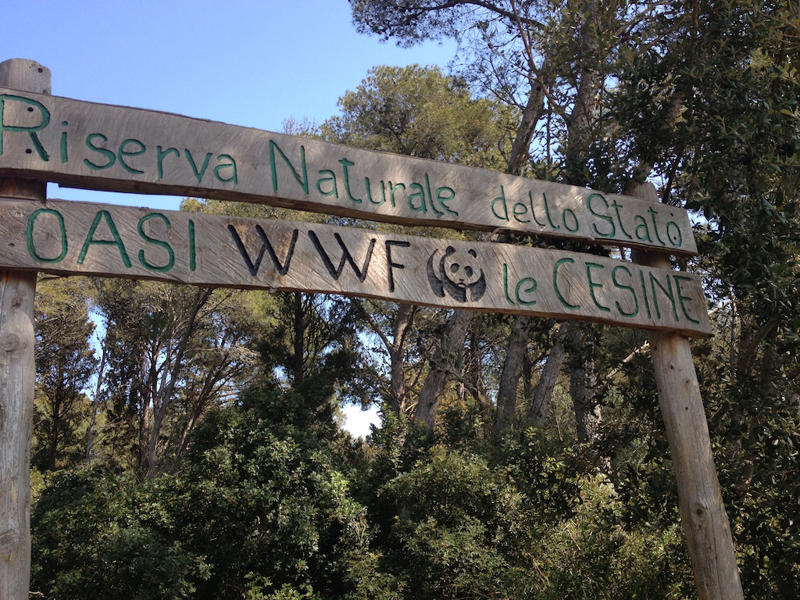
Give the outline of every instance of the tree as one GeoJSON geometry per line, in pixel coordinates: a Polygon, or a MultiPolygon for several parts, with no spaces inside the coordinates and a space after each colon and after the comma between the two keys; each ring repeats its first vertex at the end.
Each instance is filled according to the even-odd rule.
{"type": "Polygon", "coordinates": [[[37,385],[32,464],[42,470],[52,470],[72,464],[80,454],[81,432],[87,404],[84,392],[94,371],[95,359],[90,340],[95,327],[89,319],[87,281],[83,279],[53,279],[44,279],[38,289],[35,302],[36,338],[36,363],[37,385]]]}
{"type": "Polygon", "coordinates": [[[496,168],[502,165],[509,148],[512,113],[501,105],[484,98],[474,98],[464,79],[444,75],[438,68],[413,65],[406,67],[373,67],[356,90],[346,92],[339,100],[340,114],[325,121],[320,128],[324,138],[348,145],[485,168],[496,168]]]}
{"type": "Polygon", "coordinates": [[[105,380],[108,428],[104,435],[113,455],[119,457],[127,449],[133,449],[132,463],[144,474],[151,476],[157,471],[159,462],[170,446],[173,455],[183,452],[188,432],[214,401],[229,396],[245,378],[256,356],[246,348],[253,334],[253,320],[244,295],[228,291],[119,280],[105,282],[99,286],[97,307],[106,320],[106,350],[108,354],[108,371],[105,380]]]}
{"type": "MultiPolygon", "coordinates": [[[[53,478],[31,515],[35,533],[31,589],[45,595],[68,599],[99,597],[110,591],[118,598],[328,598],[397,600],[398,581],[380,568],[380,554],[369,548],[371,533],[363,507],[352,497],[346,475],[332,449],[338,435],[330,414],[315,427],[308,427],[304,413],[291,407],[308,406],[313,400],[298,401],[294,393],[269,385],[250,388],[235,404],[212,410],[194,430],[180,474],[159,474],[143,481],[98,466],[53,478]]],[[[332,394],[332,385],[320,385],[320,398],[332,394]]]]}
{"type": "MultiPolygon", "coordinates": [[[[508,160],[514,111],[485,98],[474,98],[464,80],[443,75],[437,68],[415,67],[375,67],[355,91],[348,92],[340,99],[341,115],[331,118],[321,126],[322,135],[330,140],[371,149],[396,152],[414,156],[489,168],[500,168],[508,160]]],[[[430,429],[446,382],[458,369],[452,359],[462,347],[472,313],[454,310],[447,318],[446,333],[441,337],[418,395],[414,418],[430,429]]],[[[380,339],[389,357],[389,402],[396,414],[404,413],[409,406],[404,365],[408,357],[407,347],[419,310],[404,306],[396,307],[389,319],[370,317],[362,304],[368,324],[380,339]]]]}
{"type": "Polygon", "coordinates": [[[780,3],[731,1],[719,3],[675,4],[660,17],[665,34],[660,45],[635,54],[631,47],[620,57],[626,68],[614,109],[622,128],[629,133],[625,141],[661,176],[663,201],[684,204],[702,214],[699,268],[705,271],[720,333],[714,343],[701,348],[700,374],[704,397],[708,399],[711,430],[720,461],[720,477],[737,535],[744,588],[747,596],[791,597],[792,578],[796,580],[797,546],[789,540],[795,536],[795,506],[776,508],[779,518],[765,519],[779,494],[790,498],[797,493],[776,464],[795,451],[797,408],[798,247],[800,226],[796,196],[800,150],[800,121],[797,115],[800,86],[796,70],[798,28],[795,7],[780,3]],[[760,477],[771,472],[770,483],[760,477]]]}
{"type": "MultiPolygon", "coordinates": [[[[511,152],[506,158],[505,171],[516,174],[530,173],[578,185],[589,185],[605,191],[619,191],[619,174],[625,172],[626,161],[612,164],[601,140],[614,138],[614,124],[605,108],[605,99],[614,81],[613,58],[620,46],[638,35],[653,18],[651,4],[641,3],[562,2],[556,11],[545,3],[508,1],[489,2],[417,0],[400,4],[378,0],[354,0],[351,4],[356,25],[362,32],[371,32],[407,45],[428,39],[455,37],[461,41],[464,54],[462,72],[473,84],[516,111],[511,152]]],[[[521,376],[527,351],[530,318],[514,318],[498,390],[496,430],[498,434],[513,425],[521,376]]],[[[585,403],[594,376],[588,348],[576,343],[572,347],[578,358],[570,364],[584,363],[573,375],[576,404],[585,403]]],[[[443,337],[456,343],[448,352],[457,352],[463,341],[458,333],[466,328],[459,318],[450,323],[454,335],[443,337]]],[[[431,380],[429,404],[440,392],[440,387],[431,380]]],[[[575,411],[578,418],[598,413],[594,407],[575,411]]],[[[577,427],[587,432],[597,430],[587,419],[577,427]]],[[[554,358],[548,365],[553,369],[561,366],[554,358]]],[[[561,350],[554,346],[554,353],[557,357],[561,350]]],[[[552,373],[542,379],[552,381],[552,373]]],[[[583,337],[572,335],[576,342],[583,337]]]]}

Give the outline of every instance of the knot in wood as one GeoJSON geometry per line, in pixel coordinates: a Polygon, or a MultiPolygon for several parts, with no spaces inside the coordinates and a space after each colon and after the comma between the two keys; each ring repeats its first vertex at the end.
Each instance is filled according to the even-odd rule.
{"type": "Polygon", "coordinates": [[[6,352],[12,352],[18,348],[20,344],[20,339],[18,335],[14,333],[7,333],[0,335],[0,349],[6,352]]]}
{"type": "Polygon", "coordinates": [[[20,543],[20,533],[15,529],[8,529],[0,534],[0,556],[8,556],[17,551],[20,543]]]}
{"type": "Polygon", "coordinates": [[[692,503],[691,510],[691,518],[694,523],[696,527],[701,527],[703,522],[706,520],[709,513],[709,509],[705,502],[700,501],[696,501],[692,503]]]}

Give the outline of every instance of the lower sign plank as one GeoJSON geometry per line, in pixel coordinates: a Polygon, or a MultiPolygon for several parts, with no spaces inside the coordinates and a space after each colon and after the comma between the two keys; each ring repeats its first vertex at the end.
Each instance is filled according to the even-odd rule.
{"type": "Polygon", "coordinates": [[[200,285],[332,293],[368,297],[433,306],[605,322],[626,326],[677,331],[694,336],[711,334],[702,288],[696,276],[665,269],[656,269],[587,254],[499,244],[427,238],[311,223],[253,219],[56,200],[44,202],[0,199],[0,265],[4,268],[34,270],[56,273],[151,279],[200,285]]]}

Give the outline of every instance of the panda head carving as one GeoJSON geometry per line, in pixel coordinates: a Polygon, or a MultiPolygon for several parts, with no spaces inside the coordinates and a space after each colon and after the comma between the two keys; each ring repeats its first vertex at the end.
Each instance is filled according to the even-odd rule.
{"type": "Polygon", "coordinates": [[[485,275],[477,259],[477,252],[473,249],[465,250],[458,250],[452,246],[448,246],[442,256],[436,261],[438,250],[431,255],[427,264],[428,279],[432,289],[437,296],[442,297],[449,295],[454,299],[461,302],[480,300],[486,289],[485,275]]]}

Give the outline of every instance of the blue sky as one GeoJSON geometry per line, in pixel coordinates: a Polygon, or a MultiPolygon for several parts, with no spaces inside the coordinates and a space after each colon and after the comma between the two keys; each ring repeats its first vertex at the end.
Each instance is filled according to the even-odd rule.
{"type": "MultiPolygon", "coordinates": [[[[454,43],[429,43],[406,50],[355,32],[348,3],[344,0],[232,0],[225,2],[174,0],[109,1],[85,0],[2,0],[0,11],[4,31],[0,39],[0,60],[19,58],[33,59],[52,70],[52,94],[83,100],[164,111],[278,132],[287,118],[320,122],[337,113],[337,100],[346,90],[355,88],[372,66],[417,64],[446,66],[457,52],[454,43]]],[[[167,208],[177,208],[181,198],[143,196],[73,190],[49,184],[48,197],[167,208]]],[[[371,415],[348,409],[348,426],[357,434],[362,434],[371,415]]]]}
{"type": "MultiPolygon", "coordinates": [[[[355,88],[371,66],[421,64],[446,66],[456,51],[454,43],[430,43],[407,50],[355,32],[347,0],[232,0],[225,2],[174,0],[112,1],[80,0],[3,0],[0,9],[4,32],[0,40],[0,60],[29,57],[52,70],[53,95],[163,111],[279,132],[287,118],[321,122],[337,112],[337,100],[346,90],[355,88]]],[[[109,202],[109,194],[67,191],[54,186],[49,196],[109,202]]],[[[150,197],[148,205],[170,208],[170,201],[150,197]]],[[[143,204],[129,195],[119,195],[118,202],[143,204]]]]}

